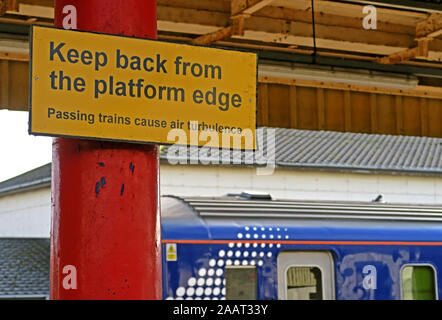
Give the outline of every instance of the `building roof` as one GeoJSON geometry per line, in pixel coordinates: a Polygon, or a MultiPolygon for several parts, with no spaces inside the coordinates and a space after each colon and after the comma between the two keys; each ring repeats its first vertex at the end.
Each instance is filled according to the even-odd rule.
{"type": "MultiPolygon", "coordinates": [[[[272,152],[273,148],[269,139],[271,130],[275,129],[275,166],[308,169],[387,173],[425,175],[442,175],[442,138],[372,134],[366,134],[346,132],[319,131],[277,128],[262,128],[262,140],[258,134],[258,146],[262,151],[264,158],[268,158],[268,151],[272,152]],[[261,139],[263,147],[259,145],[261,139]]],[[[190,163],[210,162],[211,158],[196,148],[188,148],[187,153],[180,153],[177,147],[169,155],[169,160],[179,161],[186,160],[190,163]]],[[[259,151],[253,155],[253,165],[266,165],[259,151]]],[[[163,147],[160,158],[166,160],[170,147],[163,147]]],[[[247,163],[245,159],[251,158],[242,152],[242,164],[247,163]]]]}
{"type": "Polygon", "coordinates": [[[50,186],[51,180],[51,165],[50,163],[17,176],[0,183],[0,195],[6,195],[14,192],[18,190],[24,191],[25,190],[30,190],[35,188],[39,188],[45,186],[50,186]]]}
{"type": "Polygon", "coordinates": [[[277,147],[276,157],[278,165],[338,168],[342,169],[386,171],[402,173],[417,173],[421,174],[430,173],[442,175],[442,138],[437,138],[372,134],[367,134],[344,132],[318,131],[277,129],[276,139],[277,147]]]}
{"type": "MultiPolygon", "coordinates": [[[[232,161],[226,163],[219,159],[218,163],[222,165],[251,166],[267,166],[266,158],[274,151],[275,155],[275,165],[279,167],[314,170],[328,170],[350,172],[381,173],[393,174],[442,176],[442,138],[353,133],[347,132],[317,131],[279,128],[260,128],[262,135],[258,134],[258,152],[252,153],[241,153],[241,160],[238,164],[232,161]],[[275,135],[275,147],[273,149],[270,137],[273,131],[275,135]]],[[[10,194],[19,190],[37,188],[50,185],[51,175],[51,163],[0,183],[0,195],[10,194]]],[[[200,148],[185,148],[183,152],[174,146],[162,146],[160,150],[160,161],[187,164],[214,164],[212,157],[200,148]]],[[[230,152],[229,157],[233,156],[235,152],[230,152]]]]}
{"type": "Polygon", "coordinates": [[[0,240],[0,298],[27,297],[49,297],[49,271],[50,249],[50,243],[49,239],[22,239],[4,238],[0,240]]]}

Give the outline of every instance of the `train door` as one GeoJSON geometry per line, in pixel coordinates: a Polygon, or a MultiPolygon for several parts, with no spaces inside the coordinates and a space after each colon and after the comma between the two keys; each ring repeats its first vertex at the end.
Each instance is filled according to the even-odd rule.
{"type": "Polygon", "coordinates": [[[287,251],[280,253],[277,260],[278,268],[278,298],[281,300],[332,300],[335,298],[334,281],[334,267],[332,255],[326,251],[287,251]]]}

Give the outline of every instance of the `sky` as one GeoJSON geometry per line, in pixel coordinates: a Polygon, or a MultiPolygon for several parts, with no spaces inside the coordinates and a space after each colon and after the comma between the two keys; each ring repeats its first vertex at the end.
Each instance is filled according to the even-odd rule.
{"type": "Polygon", "coordinates": [[[48,163],[51,162],[52,154],[52,137],[42,137],[32,136],[28,134],[28,112],[20,111],[14,111],[0,110],[0,182],[8,179],[48,163]]]}

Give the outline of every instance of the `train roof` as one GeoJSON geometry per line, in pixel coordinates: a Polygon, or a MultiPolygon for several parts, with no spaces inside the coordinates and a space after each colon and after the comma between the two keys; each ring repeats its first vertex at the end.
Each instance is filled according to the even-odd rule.
{"type": "MultiPolygon", "coordinates": [[[[218,240],[237,239],[239,235],[244,237],[248,234],[246,230],[258,229],[258,238],[262,240],[263,233],[259,234],[259,230],[285,229],[292,240],[294,235],[297,239],[314,238],[322,239],[361,240],[373,239],[382,240],[401,240],[432,241],[436,239],[442,241],[442,205],[398,204],[371,202],[276,200],[263,197],[253,198],[243,194],[219,197],[180,197],[168,195],[162,197],[162,214],[163,238],[170,239],[218,240]]],[[[257,235],[249,234],[251,241],[257,235]]]]}

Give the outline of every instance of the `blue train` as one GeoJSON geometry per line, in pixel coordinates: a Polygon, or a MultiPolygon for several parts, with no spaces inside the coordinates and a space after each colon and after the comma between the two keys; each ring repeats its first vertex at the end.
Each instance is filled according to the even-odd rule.
{"type": "Polygon", "coordinates": [[[199,300],[204,299],[280,299],[284,300],[359,299],[438,299],[442,293],[442,284],[439,279],[442,265],[442,207],[423,205],[396,205],[373,202],[345,202],[273,200],[268,195],[243,193],[224,197],[187,197],[163,196],[162,204],[163,299],[199,300]]]}

